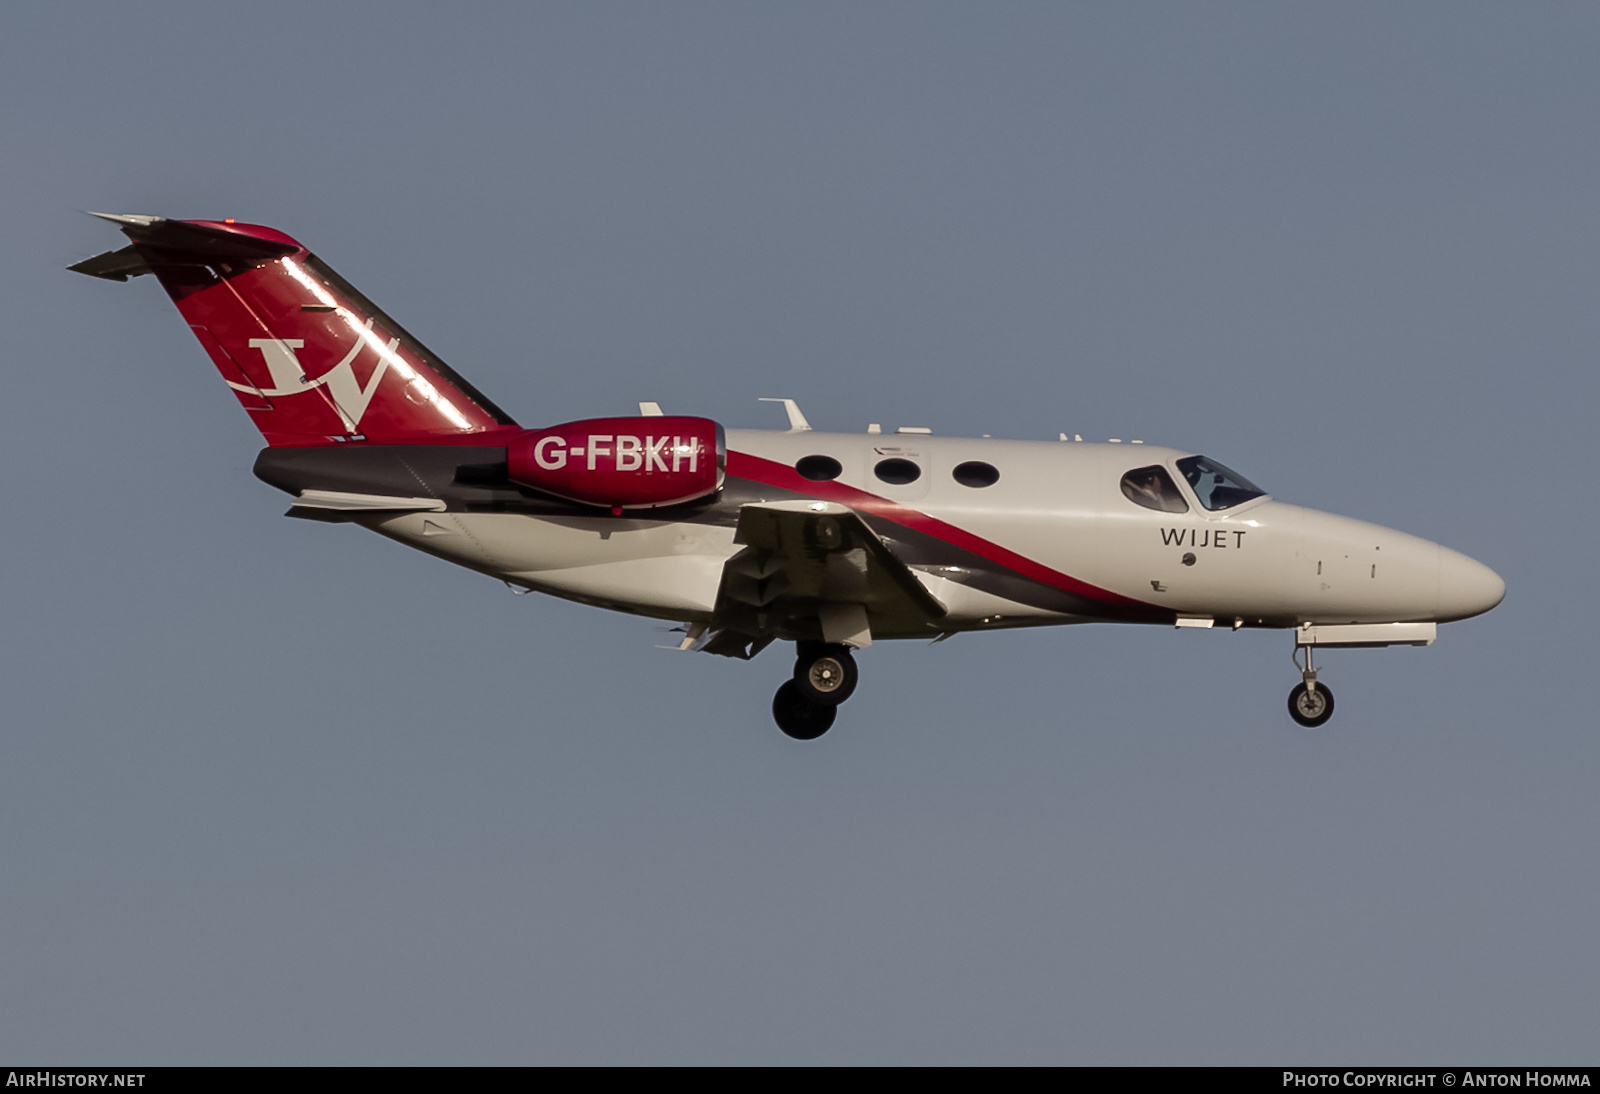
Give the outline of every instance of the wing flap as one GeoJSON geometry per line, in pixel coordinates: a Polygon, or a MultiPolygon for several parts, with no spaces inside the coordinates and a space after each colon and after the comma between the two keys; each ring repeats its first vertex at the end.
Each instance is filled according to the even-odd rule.
{"type": "Polygon", "coordinates": [[[734,540],[745,547],[725,564],[711,624],[716,631],[762,638],[824,639],[859,647],[870,643],[872,635],[913,635],[933,632],[947,611],[853,510],[837,503],[805,500],[743,505],[734,540]]]}

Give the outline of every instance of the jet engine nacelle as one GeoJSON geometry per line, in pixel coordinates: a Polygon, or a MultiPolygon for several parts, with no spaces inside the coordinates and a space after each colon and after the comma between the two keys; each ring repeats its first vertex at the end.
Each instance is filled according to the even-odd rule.
{"type": "Polygon", "coordinates": [[[726,451],[722,427],[710,419],[682,416],[602,418],[578,421],[537,430],[526,430],[507,446],[509,480],[570,501],[610,508],[614,511],[675,505],[716,494],[725,478],[726,451]]]}

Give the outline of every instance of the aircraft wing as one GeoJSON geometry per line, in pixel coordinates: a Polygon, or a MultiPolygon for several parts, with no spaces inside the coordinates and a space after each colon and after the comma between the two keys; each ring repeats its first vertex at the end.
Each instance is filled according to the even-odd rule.
{"type": "Polygon", "coordinates": [[[936,634],[946,610],[851,508],[832,502],[802,500],[741,506],[735,540],[745,548],[725,563],[710,628],[694,647],[729,656],[748,658],[775,638],[819,639],[859,648],[870,644],[873,633],[901,635],[936,634]]]}

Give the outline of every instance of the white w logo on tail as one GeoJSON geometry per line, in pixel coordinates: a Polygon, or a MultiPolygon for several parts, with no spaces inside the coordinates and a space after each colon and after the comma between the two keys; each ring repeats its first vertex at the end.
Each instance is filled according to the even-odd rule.
{"type": "Polygon", "coordinates": [[[315,380],[307,379],[295,352],[304,346],[304,339],[257,338],[249,340],[249,347],[260,350],[272,380],[272,388],[263,390],[229,381],[229,386],[243,392],[256,392],[267,397],[284,397],[308,392],[325,385],[333,405],[348,432],[355,433],[392,359],[400,340],[392,338],[387,345],[387,353],[379,351],[377,363],[366,386],[362,387],[355,377],[353,362],[369,338],[373,321],[369,319],[345,357],[329,371],[315,380]]]}

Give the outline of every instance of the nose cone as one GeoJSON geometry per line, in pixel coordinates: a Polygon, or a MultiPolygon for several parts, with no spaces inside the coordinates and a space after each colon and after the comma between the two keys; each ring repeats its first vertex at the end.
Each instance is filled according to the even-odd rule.
{"type": "Polygon", "coordinates": [[[1439,592],[1438,613],[1440,621],[1458,620],[1484,613],[1498,605],[1505,595],[1505,582],[1493,570],[1471,558],[1446,548],[1441,548],[1439,562],[1439,592]]]}

